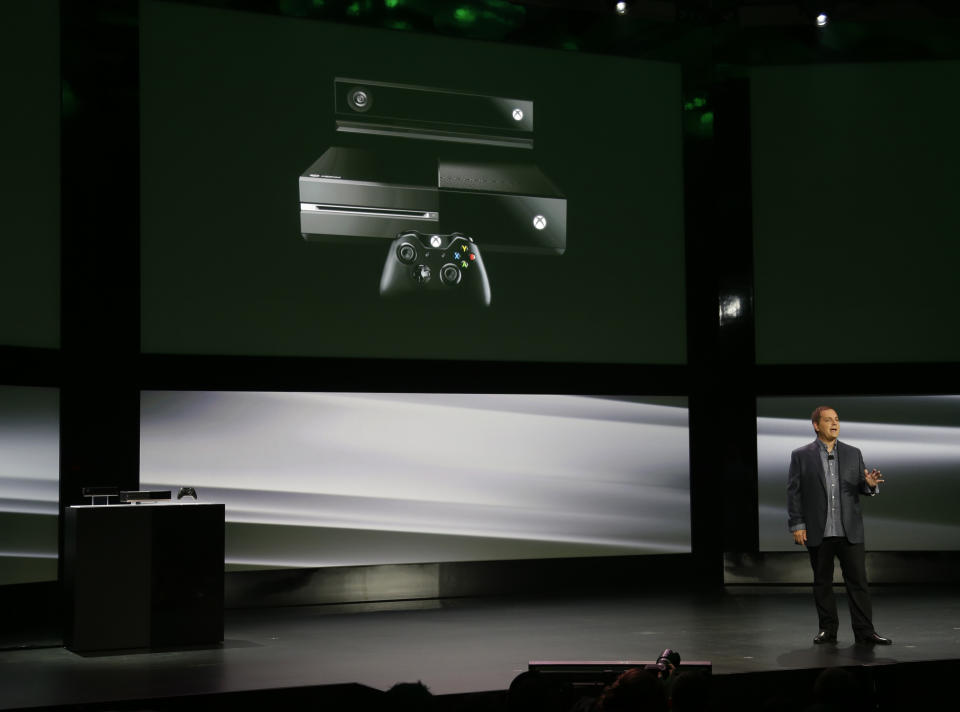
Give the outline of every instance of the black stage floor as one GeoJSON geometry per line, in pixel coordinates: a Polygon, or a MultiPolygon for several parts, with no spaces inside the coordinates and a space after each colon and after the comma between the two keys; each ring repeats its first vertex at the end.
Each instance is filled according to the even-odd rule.
{"type": "Polygon", "coordinates": [[[652,660],[665,646],[677,650],[685,660],[712,660],[714,676],[841,666],[873,666],[960,658],[960,597],[956,588],[873,588],[877,631],[894,639],[894,646],[873,648],[854,645],[842,594],[840,643],[834,647],[813,646],[810,641],[817,631],[812,598],[807,588],[729,588],[713,593],[665,592],[625,596],[466,599],[393,604],[227,611],[224,644],[214,649],[80,656],[59,647],[0,651],[0,709],[95,703],[108,707],[112,701],[349,683],[356,683],[382,690],[399,681],[422,681],[438,696],[505,689],[530,660],[652,660]]]}

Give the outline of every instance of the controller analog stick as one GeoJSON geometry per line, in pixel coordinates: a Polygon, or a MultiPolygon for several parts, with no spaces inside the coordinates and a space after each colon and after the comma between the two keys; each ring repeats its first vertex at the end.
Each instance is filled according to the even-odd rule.
{"type": "Polygon", "coordinates": [[[397,256],[400,261],[405,264],[411,264],[416,260],[417,252],[414,246],[407,242],[405,242],[397,247],[397,256]]]}
{"type": "Polygon", "coordinates": [[[459,283],[461,279],[461,272],[454,264],[448,263],[441,268],[440,275],[441,282],[446,285],[455,285],[459,283]]]}

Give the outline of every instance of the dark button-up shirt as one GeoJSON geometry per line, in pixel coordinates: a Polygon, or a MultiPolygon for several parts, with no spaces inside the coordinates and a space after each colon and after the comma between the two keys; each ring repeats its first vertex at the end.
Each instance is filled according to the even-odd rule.
{"type": "Polygon", "coordinates": [[[842,520],[838,451],[835,440],[833,451],[828,453],[826,444],[818,438],[818,443],[827,494],[827,512],[825,529],[823,535],[824,537],[845,536],[842,520]]]}

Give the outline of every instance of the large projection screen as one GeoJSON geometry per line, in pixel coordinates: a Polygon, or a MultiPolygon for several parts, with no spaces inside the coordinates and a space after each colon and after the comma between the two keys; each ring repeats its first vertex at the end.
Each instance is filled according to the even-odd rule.
{"type": "Polygon", "coordinates": [[[750,73],[757,361],[766,364],[802,363],[953,362],[960,360],[960,335],[954,315],[960,310],[960,290],[956,289],[956,266],[960,258],[957,226],[960,221],[960,134],[948,118],[960,113],[960,61],[933,61],[829,65],[756,67],[750,73]],[[829,332],[825,345],[809,336],[829,332]]]}
{"type": "Polygon", "coordinates": [[[924,396],[767,397],[758,399],[757,441],[759,480],[759,546],[762,551],[797,551],[787,527],[786,498],[787,471],[792,450],[812,441],[815,437],[810,417],[817,405],[833,406],[840,418],[840,440],[861,449],[866,468],[878,467],[886,478],[878,496],[861,498],[868,551],[960,550],[960,513],[956,505],[960,500],[960,395],[924,396]]]}
{"type": "MultiPolygon", "coordinates": [[[[681,70],[676,64],[489,42],[165,2],[142,2],[140,28],[142,350],[155,353],[666,364],[684,364],[686,356],[681,70]],[[475,239],[489,280],[490,305],[459,302],[467,284],[406,301],[381,295],[381,282],[399,227],[392,226],[375,235],[335,235],[307,241],[302,236],[299,179],[316,160],[334,150],[364,156],[378,168],[360,171],[367,159],[346,160],[314,175],[337,189],[325,209],[357,204],[367,217],[399,209],[438,209],[437,233],[461,232],[475,239]],[[533,101],[533,147],[524,148],[336,130],[335,78],[533,101]],[[536,242],[536,223],[521,207],[528,198],[545,194],[538,173],[565,198],[566,251],[529,253],[486,249],[501,242],[519,250],[536,242]],[[438,186],[472,186],[455,206],[438,186]],[[408,205],[400,194],[420,196],[408,205]],[[460,167],[445,175],[441,165],[460,167]]],[[[383,105],[374,87],[371,116],[383,105]]],[[[451,105],[437,99],[439,114],[451,105]]]]}
{"type": "Polygon", "coordinates": [[[51,388],[0,385],[0,585],[55,580],[57,576],[57,525],[59,490],[59,390],[51,388]]]}
{"type": "Polygon", "coordinates": [[[159,489],[194,486],[202,500],[226,503],[226,562],[230,568],[310,567],[690,552],[688,414],[685,398],[623,398],[547,395],[147,391],[141,393],[141,488],[159,489]]]}

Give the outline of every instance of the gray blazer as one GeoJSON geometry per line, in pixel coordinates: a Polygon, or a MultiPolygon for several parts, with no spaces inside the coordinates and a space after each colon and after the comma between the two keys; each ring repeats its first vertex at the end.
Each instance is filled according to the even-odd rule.
{"type": "MultiPolygon", "coordinates": [[[[825,478],[817,440],[797,449],[792,452],[788,476],[787,497],[788,525],[791,529],[801,523],[806,524],[808,548],[819,546],[822,542],[827,516],[827,494],[825,478]]],[[[852,543],[864,543],[864,534],[859,495],[872,495],[876,493],[865,482],[863,457],[859,449],[837,441],[834,450],[838,459],[838,469],[841,493],[841,518],[847,539],[852,543]]]]}

